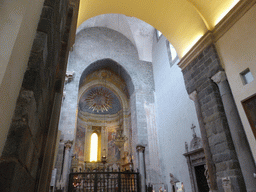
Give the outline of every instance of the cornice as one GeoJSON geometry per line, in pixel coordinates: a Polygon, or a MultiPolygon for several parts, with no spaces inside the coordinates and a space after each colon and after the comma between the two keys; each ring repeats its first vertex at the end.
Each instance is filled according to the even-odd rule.
{"type": "Polygon", "coordinates": [[[211,44],[213,44],[217,42],[236,22],[256,3],[256,0],[240,0],[232,9],[215,27],[213,31],[209,31],[198,41],[180,61],[178,65],[182,70],[186,68],[203,50],[211,44]]]}
{"type": "Polygon", "coordinates": [[[244,15],[256,2],[256,0],[240,0],[225,17],[216,25],[213,31],[214,41],[216,42],[232,27],[240,18],[244,16],[244,15]]]}
{"type": "Polygon", "coordinates": [[[186,68],[204,49],[214,42],[213,40],[213,36],[211,31],[208,31],[204,36],[200,38],[198,42],[194,45],[186,55],[182,58],[178,64],[178,66],[182,69],[186,68]]]}

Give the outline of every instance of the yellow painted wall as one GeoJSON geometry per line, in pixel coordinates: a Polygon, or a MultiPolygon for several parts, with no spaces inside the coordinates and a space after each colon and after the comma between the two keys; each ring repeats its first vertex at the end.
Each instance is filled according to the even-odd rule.
{"type": "Polygon", "coordinates": [[[221,39],[219,39],[216,45],[225,69],[232,91],[241,118],[255,159],[256,159],[256,141],[243,108],[241,101],[247,98],[256,93],[256,4],[225,34],[221,39]],[[254,81],[246,85],[243,85],[240,74],[243,71],[248,68],[249,68],[254,78],[254,81]]]}
{"type": "Polygon", "coordinates": [[[3,0],[0,4],[0,66],[0,155],[1,155],[7,135],[15,106],[27,64],[31,48],[35,34],[42,8],[44,0],[16,0],[18,1],[3,0]]]}

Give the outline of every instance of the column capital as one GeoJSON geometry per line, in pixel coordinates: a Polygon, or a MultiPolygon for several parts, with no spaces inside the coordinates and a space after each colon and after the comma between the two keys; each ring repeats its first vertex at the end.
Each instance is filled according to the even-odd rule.
{"type": "Polygon", "coordinates": [[[216,83],[218,84],[226,80],[227,79],[226,75],[224,71],[221,71],[217,72],[214,76],[213,75],[211,79],[216,83]]]}
{"type": "Polygon", "coordinates": [[[145,146],[141,145],[137,145],[136,148],[137,151],[139,152],[143,152],[145,150],[145,146]]]}
{"type": "Polygon", "coordinates": [[[193,91],[193,92],[189,94],[189,98],[194,101],[198,100],[197,99],[197,91],[193,91]]]}
{"type": "Polygon", "coordinates": [[[72,146],[73,142],[68,140],[65,144],[65,148],[68,149],[70,149],[72,146]]]}

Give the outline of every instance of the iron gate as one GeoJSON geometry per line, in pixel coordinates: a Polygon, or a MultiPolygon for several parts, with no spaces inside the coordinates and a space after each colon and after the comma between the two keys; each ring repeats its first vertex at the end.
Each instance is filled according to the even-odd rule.
{"type": "Polygon", "coordinates": [[[69,192],[124,192],[140,192],[139,172],[128,171],[124,171],[122,172],[120,171],[116,172],[112,170],[112,171],[107,170],[107,173],[103,170],[92,170],[94,171],[87,170],[87,172],[82,172],[70,173],[69,182],[69,192]]]}

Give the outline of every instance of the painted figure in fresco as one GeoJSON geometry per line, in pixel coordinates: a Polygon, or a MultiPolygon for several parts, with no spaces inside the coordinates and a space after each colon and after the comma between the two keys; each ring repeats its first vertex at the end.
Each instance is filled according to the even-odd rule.
{"type": "Polygon", "coordinates": [[[78,127],[77,130],[76,137],[76,141],[74,151],[74,153],[72,154],[76,155],[77,158],[81,160],[82,158],[83,160],[84,152],[84,144],[85,140],[84,142],[85,136],[85,129],[81,127],[78,127]]]}
{"type": "Polygon", "coordinates": [[[108,132],[108,158],[110,162],[115,162],[120,160],[120,153],[118,147],[115,145],[114,140],[115,142],[116,132],[115,130],[112,130],[108,132]]]}

